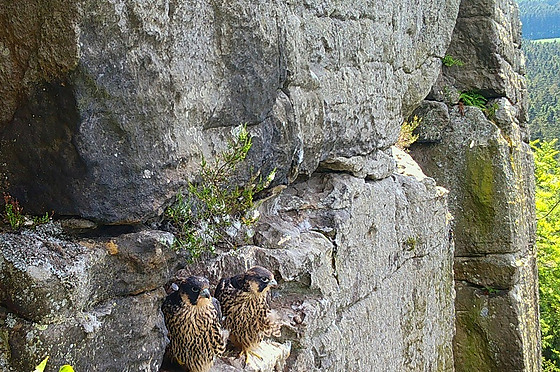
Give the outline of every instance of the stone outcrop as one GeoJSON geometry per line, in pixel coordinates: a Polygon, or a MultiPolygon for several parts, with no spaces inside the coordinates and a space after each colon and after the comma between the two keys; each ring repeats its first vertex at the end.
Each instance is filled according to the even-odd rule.
{"type": "MultiPolygon", "coordinates": [[[[263,216],[256,228],[255,245],[223,253],[186,267],[187,273],[206,275],[215,285],[220,277],[236,274],[257,263],[274,271],[280,285],[271,303],[284,325],[280,346],[270,346],[282,358],[268,365],[280,365],[294,371],[380,370],[391,371],[447,371],[452,369],[453,305],[452,252],[446,203],[447,192],[425,176],[421,179],[396,173],[375,182],[345,174],[322,173],[288,187],[278,198],[270,200],[261,206],[263,216]]],[[[7,371],[31,370],[39,355],[50,355],[53,365],[72,362],[77,370],[156,371],[163,356],[166,335],[159,306],[164,293],[161,287],[177,267],[178,258],[169,247],[171,237],[166,233],[151,231],[124,234],[114,238],[82,239],[73,243],[60,240],[55,227],[55,237],[34,231],[20,235],[4,234],[0,240],[3,254],[0,273],[1,283],[10,283],[11,287],[3,287],[5,309],[1,318],[11,353],[0,354],[0,361],[7,371]]],[[[242,370],[225,357],[214,370],[242,370]]]]}
{"type": "Polygon", "coordinates": [[[300,371],[382,370],[387,371],[446,371],[453,368],[451,348],[454,291],[451,282],[451,253],[453,248],[449,235],[445,190],[436,187],[431,178],[419,183],[415,178],[396,174],[379,182],[369,182],[349,175],[323,174],[293,185],[268,207],[270,212],[261,220],[256,241],[260,247],[248,247],[213,260],[198,268],[213,280],[224,272],[237,273],[256,263],[273,269],[280,280],[280,289],[272,302],[287,323],[284,335],[290,335],[292,350],[287,363],[289,370],[300,371]]]}
{"type": "Polygon", "coordinates": [[[59,225],[48,224],[33,232],[1,235],[0,276],[0,319],[1,330],[0,365],[2,371],[31,371],[46,355],[50,356],[49,365],[54,366],[70,363],[79,371],[158,371],[167,341],[167,333],[160,310],[161,300],[165,294],[162,287],[174,271],[175,254],[168,247],[173,238],[170,233],[149,231],[125,234],[111,239],[105,238],[94,240],[88,239],[72,242],[63,233],[59,225]]]}
{"type": "MultiPolygon", "coordinates": [[[[255,370],[324,371],[452,371],[471,366],[504,371],[532,370],[537,360],[536,281],[532,248],[530,154],[525,144],[522,63],[517,56],[515,6],[503,0],[474,5],[465,0],[460,15],[458,0],[396,1],[219,1],[53,0],[49,2],[0,0],[0,99],[7,104],[0,109],[0,190],[18,199],[27,213],[55,212],[55,216],[86,218],[96,223],[61,220],[31,231],[0,234],[0,368],[9,372],[29,371],[48,354],[50,372],[63,363],[73,364],[77,371],[159,371],[167,338],[160,307],[165,285],[180,267],[188,274],[206,275],[215,285],[220,277],[236,274],[257,263],[272,269],[280,284],[271,301],[283,325],[281,338],[262,346],[270,351],[255,370]],[[209,159],[227,147],[231,128],[246,122],[254,141],[247,160],[231,182],[244,183],[252,171],[278,171],[273,186],[283,191],[259,205],[260,218],[250,245],[206,255],[193,264],[170,248],[174,236],[158,230],[158,220],[180,188],[196,178],[202,156],[209,159]],[[407,153],[393,148],[402,120],[415,110],[423,117],[420,142],[413,150],[427,173],[426,177],[407,153]],[[498,105],[492,123],[477,109],[448,108],[449,98],[468,88],[479,88],[498,105]],[[440,66],[446,52],[468,61],[463,71],[440,66]],[[466,45],[485,48],[473,58],[461,40],[472,37],[466,45]],[[476,36],[471,29],[482,18],[489,27],[476,36]],[[458,247],[453,275],[454,244],[448,198],[458,247]],[[453,358],[456,302],[458,325],[453,358]],[[490,60],[477,58],[497,49],[490,60]]],[[[214,371],[239,371],[243,366],[230,356],[218,361],[214,371]]]]}
{"type": "Polygon", "coordinates": [[[540,344],[538,322],[538,297],[534,239],[534,199],[533,162],[526,129],[525,89],[523,77],[523,58],[520,48],[520,27],[516,5],[512,2],[463,0],[448,54],[465,62],[464,66],[444,67],[431,93],[414,113],[424,119],[418,131],[420,138],[411,152],[425,172],[450,191],[449,204],[454,220],[456,301],[457,326],[454,351],[456,371],[540,371],[540,344]],[[458,93],[475,90],[489,99],[485,113],[480,108],[449,104],[458,93]]]}
{"type": "Polygon", "coordinates": [[[323,159],[371,154],[395,143],[403,117],[425,97],[438,73],[441,57],[448,46],[458,7],[458,0],[429,0],[419,5],[410,1],[298,2],[255,2],[241,0],[232,2],[163,0],[149,5],[140,1],[84,1],[56,0],[46,5],[38,0],[26,0],[15,5],[11,0],[0,1],[2,25],[0,70],[3,102],[10,102],[0,117],[0,174],[3,188],[25,205],[29,213],[55,212],[60,215],[78,215],[103,222],[120,223],[138,222],[157,215],[182,184],[194,177],[202,155],[208,156],[225,148],[231,127],[247,122],[255,139],[248,168],[262,169],[264,175],[276,167],[278,183],[289,183],[300,174],[311,175],[323,159]]]}

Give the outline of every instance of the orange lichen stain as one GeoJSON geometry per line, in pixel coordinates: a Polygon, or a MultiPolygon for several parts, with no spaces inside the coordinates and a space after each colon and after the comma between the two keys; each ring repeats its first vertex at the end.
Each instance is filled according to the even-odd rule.
{"type": "Polygon", "coordinates": [[[94,249],[96,247],[95,243],[85,240],[83,240],[79,242],[79,244],[88,249],[94,249]]]}
{"type": "Polygon", "coordinates": [[[106,248],[108,253],[111,255],[116,255],[118,252],[118,246],[114,241],[110,240],[105,245],[106,248]]]}

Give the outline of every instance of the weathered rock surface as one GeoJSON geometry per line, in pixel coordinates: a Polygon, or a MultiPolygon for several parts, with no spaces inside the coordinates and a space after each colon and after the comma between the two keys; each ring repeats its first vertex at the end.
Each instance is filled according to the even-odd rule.
{"type": "Polygon", "coordinates": [[[175,270],[175,255],[170,251],[169,244],[173,238],[169,233],[153,231],[125,234],[110,240],[106,239],[69,242],[55,224],[40,227],[39,231],[0,235],[0,301],[3,305],[0,312],[0,344],[0,367],[7,372],[31,371],[46,355],[50,356],[50,371],[63,364],[70,363],[79,371],[156,371],[159,367],[167,340],[167,333],[160,310],[161,300],[165,294],[162,287],[175,270]]]}
{"type": "Polygon", "coordinates": [[[323,159],[370,155],[395,143],[402,118],[427,94],[438,73],[442,57],[450,39],[458,8],[458,0],[430,0],[423,3],[384,1],[335,2],[331,1],[260,2],[240,0],[232,2],[163,0],[154,3],[75,0],[55,0],[47,6],[37,0],[26,0],[14,5],[11,0],[1,0],[0,22],[5,26],[0,36],[1,101],[9,103],[0,114],[0,173],[3,188],[19,200],[30,214],[54,210],[58,215],[77,215],[101,221],[123,223],[143,220],[161,213],[161,208],[187,179],[192,179],[201,158],[224,148],[229,134],[227,128],[248,122],[255,137],[247,169],[262,169],[264,174],[277,167],[277,183],[288,183],[301,173],[311,175],[323,159]]]}
{"type": "MultiPolygon", "coordinates": [[[[457,247],[457,256],[471,256],[489,253],[510,253],[519,251],[519,235],[529,239],[530,233],[527,229],[532,222],[525,217],[532,215],[532,195],[525,192],[530,189],[532,170],[530,149],[527,144],[522,142],[518,127],[516,135],[507,136],[477,108],[465,107],[462,115],[456,106],[449,112],[450,119],[446,124],[436,120],[435,126],[445,125],[441,133],[445,138],[440,144],[425,147],[425,152],[420,145],[413,149],[413,156],[423,167],[426,173],[432,175],[441,184],[454,192],[450,197],[456,227],[454,231],[455,239],[463,243],[457,247]]],[[[425,119],[423,126],[429,127],[432,123],[425,119]]]]}
{"type": "MultiPolygon", "coordinates": [[[[507,130],[502,130],[494,123],[488,120],[479,108],[465,107],[463,116],[456,107],[450,110],[448,122],[424,120],[421,134],[435,132],[431,125],[441,129],[441,141],[415,145],[412,152],[425,171],[450,190],[449,202],[454,221],[454,238],[456,246],[455,275],[457,282],[457,334],[455,352],[457,371],[469,371],[478,366],[483,366],[485,371],[537,371],[539,367],[538,302],[536,268],[534,245],[534,206],[532,156],[528,145],[522,141],[521,130],[513,120],[507,130]]],[[[428,103],[419,111],[435,105],[428,103]]],[[[505,116],[499,109],[496,115],[505,116]]]]}
{"type": "Polygon", "coordinates": [[[290,371],[446,371],[454,369],[450,344],[453,333],[453,305],[454,291],[451,282],[451,257],[453,246],[449,238],[447,213],[445,207],[446,192],[430,182],[421,182],[411,177],[396,174],[377,183],[342,174],[323,174],[293,185],[269,205],[262,206],[268,213],[261,219],[256,239],[259,246],[250,246],[220,256],[191,270],[201,272],[216,282],[220,275],[239,273],[256,263],[271,268],[276,274],[280,287],[273,297],[273,307],[277,308],[286,324],[283,335],[292,341],[292,351],[287,365],[290,371]]]}
{"type": "MultiPolygon", "coordinates": [[[[261,206],[263,216],[256,228],[255,246],[248,246],[207,259],[184,269],[192,274],[205,275],[215,284],[220,277],[236,274],[255,264],[263,265],[274,271],[280,285],[271,302],[284,326],[278,357],[270,366],[255,369],[264,371],[288,369],[294,371],[382,370],[389,371],[452,371],[453,303],[452,258],[453,246],[450,240],[445,191],[426,178],[421,181],[413,177],[396,174],[378,181],[371,181],[346,174],[323,173],[294,184],[261,206]]],[[[170,238],[166,233],[146,231],[122,235],[110,240],[69,242],[42,233],[4,234],[1,241],[0,278],[10,285],[1,292],[13,301],[1,300],[10,307],[2,311],[2,321],[9,352],[0,355],[0,361],[10,371],[30,370],[38,355],[51,355],[52,365],[70,362],[79,370],[157,371],[166,341],[159,305],[165,292],[159,288],[175,271],[177,258],[166,244],[170,238]],[[13,284],[26,283],[21,289],[13,284]]],[[[241,369],[227,358],[217,364],[215,371],[241,369]]]]}
{"type": "MultiPolygon", "coordinates": [[[[521,44],[521,27],[517,5],[514,1],[478,0],[462,0],[452,40],[446,54],[464,62],[464,66],[443,67],[441,74],[429,98],[444,102],[449,94],[453,95],[454,91],[480,90],[487,97],[506,97],[516,106],[523,109],[526,99],[526,84],[523,76],[525,72],[525,64],[524,55],[520,52],[521,44]]],[[[522,123],[526,122],[525,111],[522,111],[522,123]]]]}
{"type": "Polygon", "coordinates": [[[423,102],[414,113],[424,119],[418,131],[419,141],[410,151],[428,175],[450,190],[449,205],[454,218],[453,229],[456,247],[454,267],[457,293],[456,308],[455,371],[540,371],[540,348],[538,310],[538,289],[534,243],[534,208],[533,161],[525,127],[525,87],[523,77],[523,57],[520,51],[520,27],[514,2],[463,0],[448,54],[465,62],[464,66],[445,67],[428,98],[438,100],[423,102]],[[467,90],[477,90],[490,99],[486,115],[478,108],[447,105],[457,103],[458,93],[467,90]]]}
{"type": "MultiPolygon", "coordinates": [[[[220,277],[236,274],[257,263],[272,269],[280,283],[272,302],[285,326],[272,358],[263,360],[263,370],[318,371],[537,371],[539,352],[536,277],[533,247],[531,157],[526,143],[523,70],[515,5],[510,0],[463,0],[458,22],[459,0],[341,2],[327,0],[269,1],[159,0],[155,2],[102,0],[0,1],[0,99],[6,104],[0,108],[0,191],[16,196],[29,214],[54,210],[56,215],[88,217],[100,225],[136,223],[159,215],[178,189],[196,177],[201,156],[209,158],[226,147],[230,128],[246,122],[254,139],[249,158],[232,183],[246,180],[249,170],[277,171],[276,183],[287,188],[260,206],[261,218],[251,245],[186,266],[188,273],[208,275],[214,285],[220,277]],[[401,122],[430,93],[416,113],[423,118],[418,145],[412,150],[430,177],[423,175],[406,152],[392,150],[401,122]],[[491,122],[476,108],[449,108],[464,90],[478,89],[497,105],[491,122]],[[457,323],[453,363],[454,307],[453,254],[446,194],[431,177],[451,190],[449,200],[454,220],[457,323]],[[465,61],[463,68],[440,66],[445,53],[465,61]]],[[[64,363],[72,363],[77,371],[158,371],[166,342],[166,332],[159,308],[165,283],[185,261],[169,249],[170,234],[152,230],[110,234],[106,237],[69,239],[57,229],[41,230],[0,236],[0,368],[12,372],[30,371],[45,355],[51,355],[50,371],[64,363]]],[[[241,370],[236,361],[225,358],[217,363],[215,371],[241,370]]],[[[66,228],[80,234],[96,225],[70,222],[66,228]]]]}

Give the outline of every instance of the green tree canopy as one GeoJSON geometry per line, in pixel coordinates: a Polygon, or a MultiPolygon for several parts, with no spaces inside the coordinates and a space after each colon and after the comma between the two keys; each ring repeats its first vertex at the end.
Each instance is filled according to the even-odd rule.
{"type": "Polygon", "coordinates": [[[546,372],[560,372],[560,163],[558,159],[559,152],[556,148],[556,139],[549,141],[535,141],[531,143],[535,157],[536,203],[537,221],[537,239],[541,322],[542,343],[544,360],[543,367],[546,372]]]}

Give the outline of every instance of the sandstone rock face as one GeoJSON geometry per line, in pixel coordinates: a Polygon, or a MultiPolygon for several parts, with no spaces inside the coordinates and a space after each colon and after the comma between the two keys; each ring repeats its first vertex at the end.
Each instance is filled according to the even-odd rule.
{"type": "Polygon", "coordinates": [[[423,118],[418,141],[411,153],[428,175],[450,190],[449,200],[450,210],[454,217],[453,229],[456,247],[455,269],[457,326],[454,349],[456,371],[540,371],[540,346],[538,316],[538,293],[534,241],[534,222],[533,161],[525,127],[525,90],[517,11],[514,2],[463,0],[448,54],[465,61],[465,66],[444,67],[429,97],[436,100],[423,102],[414,113],[423,118]],[[474,107],[448,106],[462,91],[477,89],[490,100],[486,114],[474,107]]]}
{"type": "Polygon", "coordinates": [[[156,371],[159,367],[167,341],[167,334],[160,309],[162,299],[165,293],[162,287],[174,271],[174,255],[169,249],[170,233],[148,231],[122,235],[114,239],[88,240],[69,242],[56,225],[48,225],[37,232],[27,232],[21,235],[7,234],[0,235],[0,303],[0,323],[1,329],[0,368],[8,372],[31,371],[45,356],[49,356],[50,371],[63,364],[70,363],[79,371],[156,371]]]}
{"type": "MultiPolygon", "coordinates": [[[[511,128],[518,133],[510,137],[500,130],[497,125],[487,119],[478,108],[465,107],[464,117],[456,107],[450,111],[450,120],[445,123],[441,143],[426,145],[418,144],[413,150],[414,155],[425,171],[450,190],[450,210],[454,217],[454,237],[456,245],[455,274],[457,294],[457,332],[455,352],[457,371],[468,371],[482,364],[489,371],[537,371],[539,365],[538,310],[537,284],[534,245],[532,177],[532,156],[528,145],[522,141],[519,128],[511,128]]],[[[424,125],[430,126],[431,122],[425,120],[424,125]]]]}
{"type": "MultiPolygon", "coordinates": [[[[483,92],[486,97],[506,97],[519,109],[524,109],[526,98],[526,85],[523,76],[525,72],[525,64],[524,55],[520,52],[521,42],[521,27],[517,4],[512,1],[479,0],[475,1],[466,0],[461,2],[460,10],[451,43],[446,53],[464,62],[464,66],[444,67],[443,72],[431,94],[436,100],[444,101],[446,94],[457,90],[461,92],[471,90],[478,90],[483,92]]],[[[526,122],[525,111],[522,111],[521,120],[523,126],[526,122]]]]}
{"type": "Polygon", "coordinates": [[[261,245],[278,247],[262,254],[261,261],[275,268],[279,262],[279,271],[288,287],[292,281],[302,294],[313,291],[315,296],[296,295],[280,297],[279,302],[291,303],[291,310],[303,307],[304,327],[298,348],[294,348],[289,370],[300,371],[382,370],[391,371],[452,371],[452,355],[449,342],[453,334],[453,325],[448,323],[453,317],[452,299],[455,295],[449,281],[451,264],[448,254],[454,250],[449,238],[444,191],[437,189],[432,182],[419,182],[412,178],[398,175],[372,183],[340,174],[313,178],[288,190],[275,206],[274,218],[262,235],[261,245]],[[295,256],[292,260],[286,259],[306,247],[312,247],[316,253],[303,262],[295,256]],[[291,261],[300,269],[285,270],[281,263],[291,261]]]}
{"type": "MultiPolygon", "coordinates": [[[[118,231],[109,229],[89,238],[65,236],[56,224],[25,232],[0,234],[0,369],[10,372],[30,371],[46,354],[51,356],[48,372],[67,362],[80,371],[159,371],[167,339],[160,307],[164,286],[180,266],[189,274],[205,275],[214,283],[258,263],[273,270],[280,284],[271,301],[284,325],[282,338],[262,347],[272,351],[255,370],[322,371],[526,371],[538,369],[538,330],[533,242],[530,152],[525,144],[522,71],[514,6],[505,0],[483,3],[465,0],[456,26],[458,0],[340,2],[326,0],[268,1],[161,0],[149,2],[134,0],[51,0],[47,9],[41,1],[0,2],[0,99],[7,104],[0,108],[0,190],[17,198],[29,214],[54,210],[57,216],[81,216],[101,224],[132,225],[159,216],[181,186],[196,178],[201,156],[209,158],[226,148],[231,128],[245,122],[254,138],[249,158],[232,183],[243,182],[254,169],[266,174],[276,167],[280,194],[262,203],[252,245],[207,256],[192,265],[169,247],[174,237],[158,230],[118,231]],[[454,313],[453,246],[447,193],[421,172],[406,152],[392,151],[402,121],[429,95],[417,111],[423,118],[420,143],[413,151],[428,174],[452,191],[449,195],[458,249],[455,260],[457,327],[453,360],[454,313]],[[496,113],[491,123],[476,109],[448,108],[449,98],[476,87],[496,101],[496,113]],[[440,58],[449,53],[468,62],[463,70],[441,67],[440,58]]],[[[221,359],[214,371],[240,371],[243,366],[230,358],[221,359]]],[[[77,232],[95,227],[95,223],[67,222],[77,232]]]]}
{"type": "Polygon", "coordinates": [[[430,178],[420,181],[413,177],[395,174],[376,183],[344,174],[319,174],[304,182],[296,182],[277,198],[262,206],[263,217],[257,227],[256,246],[249,246],[227,253],[188,269],[191,273],[202,273],[216,283],[221,276],[235,275],[256,264],[271,268],[279,281],[279,290],[273,293],[272,307],[278,311],[284,324],[283,337],[292,343],[291,355],[285,363],[289,371],[453,371],[453,359],[450,347],[453,331],[452,245],[446,208],[446,191],[436,186],[430,178]]]}
{"type": "Polygon", "coordinates": [[[323,159],[371,154],[394,143],[403,117],[427,94],[439,71],[440,61],[449,42],[458,8],[456,0],[428,0],[420,6],[414,2],[375,1],[340,2],[328,1],[269,2],[237,1],[231,2],[162,0],[148,4],[142,1],[54,1],[47,10],[40,1],[26,0],[15,5],[9,0],[0,1],[0,20],[7,26],[1,35],[1,100],[9,103],[0,115],[0,166],[1,186],[19,200],[31,214],[53,210],[60,215],[78,215],[103,222],[120,223],[139,221],[159,214],[177,188],[195,175],[202,153],[207,157],[224,148],[230,127],[248,123],[255,138],[248,169],[263,169],[263,174],[277,167],[277,183],[293,181],[299,173],[311,175],[323,159]]]}
{"type": "MultiPolygon", "coordinates": [[[[237,274],[258,263],[274,271],[280,285],[273,297],[272,305],[283,324],[283,336],[260,363],[268,367],[245,370],[338,371],[342,370],[427,371],[448,371],[453,369],[452,341],[454,326],[452,264],[453,244],[450,239],[445,190],[435,186],[433,180],[394,173],[377,182],[342,173],[322,173],[289,187],[278,197],[261,205],[262,218],[256,228],[255,245],[221,253],[183,269],[189,274],[206,275],[215,285],[221,277],[237,274]]],[[[52,365],[70,362],[78,369],[96,371],[157,371],[162,360],[166,334],[159,306],[165,292],[160,288],[176,269],[179,258],[170,250],[170,234],[152,231],[125,234],[112,238],[82,239],[73,243],[63,241],[57,228],[51,228],[51,233],[29,232],[20,235],[6,234],[1,236],[0,274],[4,307],[0,319],[7,348],[0,348],[0,364],[7,371],[31,370],[39,355],[50,355],[52,365]]],[[[241,371],[243,366],[226,358],[217,363],[214,371],[241,371]]]]}

